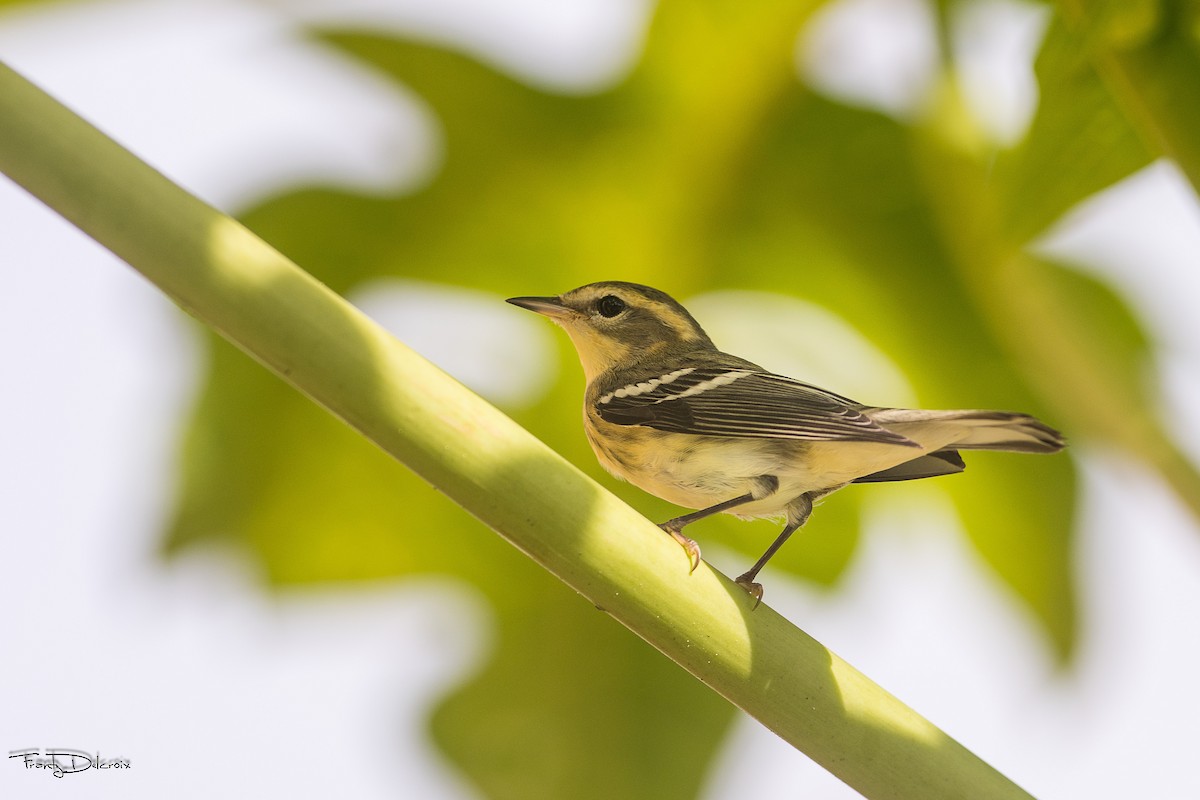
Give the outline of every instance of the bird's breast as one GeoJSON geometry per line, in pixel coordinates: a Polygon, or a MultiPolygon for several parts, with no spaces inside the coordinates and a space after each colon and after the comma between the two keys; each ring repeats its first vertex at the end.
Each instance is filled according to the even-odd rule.
{"type": "Polygon", "coordinates": [[[789,500],[815,487],[799,485],[793,466],[803,463],[802,452],[806,444],[794,441],[701,436],[660,431],[649,427],[613,425],[591,414],[585,414],[585,428],[589,442],[602,466],[612,474],[664,500],[688,508],[704,508],[744,494],[761,491],[762,477],[780,475],[780,492],[745,508],[750,516],[779,514],[789,500]]]}

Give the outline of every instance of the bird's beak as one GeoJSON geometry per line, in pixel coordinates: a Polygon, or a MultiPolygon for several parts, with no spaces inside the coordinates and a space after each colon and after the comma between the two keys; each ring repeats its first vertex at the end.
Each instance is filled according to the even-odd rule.
{"type": "Polygon", "coordinates": [[[553,319],[562,318],[572,314],[573,310],[568,307],[557,297],[517,297],[507,299],[507,302],[553,319]]]}

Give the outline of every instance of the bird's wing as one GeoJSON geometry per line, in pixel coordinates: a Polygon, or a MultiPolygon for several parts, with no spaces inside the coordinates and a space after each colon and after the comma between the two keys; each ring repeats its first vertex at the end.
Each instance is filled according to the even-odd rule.
{"type": "Polygon", "coordinates": [[[618,425],[639,425],[672,432],[714,436],[805,440],[812,441],[847,440],[917,446],[910,439],[881,427],[860,411],[864,407],[848,399],[794,379],[760,370],[717,367],[683,368],[654,378],[632,383],[599,396],[594,409],[603,420],[618,425]]]}

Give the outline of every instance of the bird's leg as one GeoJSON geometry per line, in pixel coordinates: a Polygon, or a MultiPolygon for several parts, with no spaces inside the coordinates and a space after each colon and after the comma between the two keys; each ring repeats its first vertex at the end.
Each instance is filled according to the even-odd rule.
{"type": "Polygon", "coordinates": [[[682,529],[687,525],[710,516],[756,499],[753,493],[746,494],[717,504],[661,523],[659,527],[672,536],[684,549],[688,556],[690,567],[689,573],[694,571],[699,565],[701,556],[699,545],[693,540],[681,533],[682,529]]]}
{"type": "Polygon", "coordinates": [[[755,598],[755,609],[760,604],[763,594],[763,587],[754,580],[758,573],[791,535],[805,523],[812,512],[813,500],[825,493],[802,494],[787,507],[787,525],[758,560],[747,572],[736,578],[735,582],[755,598]]]}

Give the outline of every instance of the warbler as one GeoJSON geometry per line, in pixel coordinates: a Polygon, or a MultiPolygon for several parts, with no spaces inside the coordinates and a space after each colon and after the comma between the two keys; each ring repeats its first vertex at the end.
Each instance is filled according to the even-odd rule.
{"type": "Polygon", "coordinates": [[[554,297],[513,297],[507,302],[546,316],[563,328],[572,340],[585,373],[584,426],[587,438],[602,466],[613,475],[673,504],[696,510],[659,525],[685,548],[693,572],[700,560],[700,546],[681,532],[687,525],[723,511],[742,518],[783,517],[786,526],[757,562],[736,580],[759,604],[763,593],[756,575],[791,535],[806,522],[818,500],[850,484],[918,479],[963,472],[965,465],[959,450],[991,450],[1051,454],[1066,446],[1062,434],[1028,414],[988,410],[922,410],[869,406],[720,351],[688,311],[664,292],[632,282],[595,282],[554,297]]]}

